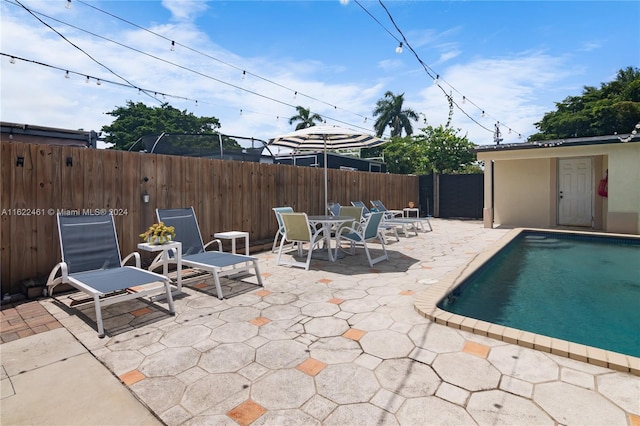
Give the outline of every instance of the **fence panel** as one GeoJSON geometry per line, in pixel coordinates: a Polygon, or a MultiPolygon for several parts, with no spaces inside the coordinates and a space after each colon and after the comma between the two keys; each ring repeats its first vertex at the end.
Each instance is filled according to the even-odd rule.
{"type": "MultiPolygon", "coordinates": [[[[324,168],[318,168],[150,154],[2,141],[0,145],[0,210],[4,211],[0,219],[0,275],[2,294],[19,292],[21,280],[46,277],[60,258],[55,212],[64,211],[78,214],[84,211],[113,210],[121,251],[125,255],[136,249],[140,234],[155,221],[155,208],[194,206],[205,240],[211,239],[215,232],[235,229],[250,232],[250,240],[255,249],[266,249],[278,228],[271,207],[289,205],[296,210],[316,214],[324,213],[324,168]],[[149,202],[143,202],[143,193],[149,194],[149,202]],[[42,214],[32,214],[38,208],[42,214]]],[[[418,200],[419,186],[418,177],[410,176],[329,169],[328,174],[328,199],[346,205],[352,200],[380,199],[391,208],[406,205],[407,200],[418,200]]]]}

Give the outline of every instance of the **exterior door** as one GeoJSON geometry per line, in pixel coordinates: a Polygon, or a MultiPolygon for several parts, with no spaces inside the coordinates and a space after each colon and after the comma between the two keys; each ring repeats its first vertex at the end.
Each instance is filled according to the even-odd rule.
{"type": "Polygon", "coordinates": [[[592,158],[575,158],[573,159],[559,159],[558,164],[559,169],[558,190],[558,224],[570,226],[592,226],[593,193],[592,158]]]}

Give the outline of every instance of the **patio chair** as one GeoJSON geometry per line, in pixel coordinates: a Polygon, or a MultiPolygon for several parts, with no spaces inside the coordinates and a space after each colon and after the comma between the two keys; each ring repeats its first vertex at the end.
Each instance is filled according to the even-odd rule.
{"type": "Polygon", "coordinates": [[[284,229],[284,236],[281,241],[276,263],[278,265],[287,265],[291,266],[302,267],[306,270],[309,269],[312,252],[317,245],[322,241],[324,236],[322,228],[316,229],[311,227],[306,213],[281,213],[284,229]],[[290,261],[283,261],[281,258],[285,241],[292,242],[297,249],[298,257],[303,257],[304,244],[308,244],[306,262],[298,261],[294,260],[290,261]]]}
{"type": "Polygon", "coordinates": [[[338,203],[330,203],[328,207],[327,207],[330,214],[334,216],[336,216],[340,215],[340,210],[342,206],[338,203]]]}
{"type": "MultiPolygon", "coordinates": [[[[385,244],[387,243],[386,236],[386,232],[391,232],[399,243],[399,237],[397,229],[399,227],[403,229],[405,236],[407,236],[407,231],[406,227],[409,225],[402,223],[387,223],[386,219],[388,219],[387,215],[385,215],[382,222],[381,226],[384,231],[382,234],[385,244]]],[[[362,213],[363,219],[366,219],[371,213],[363,201],[353,201],[350,203],[354,206],[362,209],[362,213]]]]}
{"type": "Polygon", "coordinates": [[[294,212],[293,207],[284,206],[286,207],[276,207],[272,208],[275,214],[278,225],[278,229],[274,237],[272,248],[272,253],[276,252],[276,249],[279,239],[284,236],[284,229],[281,217],[280,218],[280,213],[290,213],[294,212]]]}
{"type": "MultiPolygon", "coordinates": [[[[349,254],[354,255],[356,245],[362,245],[364,249],[371,267],[375,264],[384,260],[388,260],[388,256],[385,245],[384,239],[380,225],[382,224],[384,212],[372,212],[363,224],[356,223],[354,227],[341,229],[337,237],[340,242],[345,241],[350,244],[349,254]],[[372,260],[367,243],[368,242],[376,239],[380,241],[382,248],[384,254],[372,260]]],[[[335,252],[340,248],[340,243],[335,252]]]]}
{"type": "MultiPolygon", "coordinates": [[[[257,257],[223,252],[221,240],[215,239],[204,245],[194,210],[190,208],[162,209],[156,209],[157,218],[166,225],[174,227],[176,236],[175,240],[182,243],[182,265],[213,274],[218,297],[223,300],[223,295],[219,278],[254,270],[259,285],[264,286],[259,270],[257,257]],[[217,250],[206,251],[208,247],[215,243],[219,246],[217,250]]],[[[160,263],[157,257],[152,263],[150,269],[157,267],[160,263]]]]}
{"type": "Polygon", "coordinates": [[[98,336],[105,337],[102,315],[102,307],[123,301],[154,294],[165,293],[171,315],[175,313],[169,278],[165,276],[141,269],[140,255],[135,251],[122,260],[112,215],[59,215],[57,217],[62,261],[55,266],[48,277],[47,284],[48,294],[53,295],[54,288],[59,284],[68,284],[92,297],[95,308],[98,336]],[[130,259],[134,259],[136,266],[124,266],[130,259]]]}

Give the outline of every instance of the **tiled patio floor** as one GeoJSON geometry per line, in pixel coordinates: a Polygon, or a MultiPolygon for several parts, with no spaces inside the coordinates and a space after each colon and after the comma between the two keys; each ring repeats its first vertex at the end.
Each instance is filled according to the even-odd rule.
{"type": "Polygon", "coordinates": [[[42,300],[41,304],[167,425],[239,424],[244,425],[341,425],[512,424],[640,425],[640,377],[627,374],[510,344],[432,323],[414,310],[414,297],[450,272],[465,264],[508,231],[483,228],[481,222],[432,220],[433,230],[389,244],[390,261],[368,267],[364,253],[335,262],[314,261],[311,270],[275,266],[275,255],[268,252],[258,254],[265,287],[257,287],[255,277],[245,277],[244,282],[224,281],[225,301],[217,300],[212,280],[201,278],[187,280],[184,294],[175,298],[177,316],[173,317],[149,302],[133,301],[110,306],[104,310],[106,338],[97,338],[92,306],[66,308],[78,295],[42,300]]]}

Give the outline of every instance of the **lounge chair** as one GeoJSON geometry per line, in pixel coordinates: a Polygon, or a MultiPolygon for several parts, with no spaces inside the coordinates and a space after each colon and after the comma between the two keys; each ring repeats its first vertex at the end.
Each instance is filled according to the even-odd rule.
{"type": "Polygon", "coordinates": [[[372,200],[370,202],[373,207],[379,211],[385,212],[387,215],[387,217],[402,217],[403,215],[403,210],[390,210],[385,207],[383,203],[379,200],[372,200]]]}
{"type": "Polygon", "coordinates": [[[288,206],[282,207],[276,207],[272,208],[276,217],[278,225],[278,229],[274,237],[272,248],[272,252],[275,252],[278,242],[284,235],[284,228],[281,217],[280,218],[280,213],[290,213],[294,212],[293,208],[288,206]]]}
{"type": "MultiPolygon", "coordinates": [[[[161,209],[156,210],[158,220],[169,226],[173,226],[176,234],[175,240],[182,242],[182,265],[195,269],[208,272],[213,275],[217,292],[218,298],[223,300],[223,295],[220,282],[220,277],[235,275],[253,269],[260,286],[264,286],[259,270],[257,258],[250,256],[223,252],[221,240],[215,239],[204,245],[194,210],[191,208],[161,209]],[[208,247],[215,243],[219,246],[217,250],[206,251],[208,247]]],[[[159,263],[158,258],[156,258],[149,269],[155,268],[159,263]]]]}
{"type": "MultiPolygon", "coordinates": [[[[339,242],[345,241],[350,244],[349,254],[354,255],[356,245],[362,245],[364,249],[371,267],[375,264],[384,260],[388,260],[388,255],[385,246],[384,238],[381,227],[383,220],[384,212],[372,212],[363,223],[354,223],[354,227],[347,227],[341,228],[337,237],[339,242]],[[373,260],[366,242],[378,239],[382,246],[383,254],[373,260]]],[[[335,253],[337,257],[337,251],[341,248],[339,243],[335,253]]]]}
{"type": "MultiPolygon", "coordinates": [[[[386,238],[386,232],[392,232],[397,241],[399,241],[399,237],[397,229],[401,228],[405,236],[408,236],[408,228],[412,226],[412,222],[389,222],[389,220],[393,218],[391,215],[384,214],[383,219],[383,223],[381,224],[381,228],[384,229],[383,236],[385,244],[387,243],[386,238]]],[[[366,219],[371,212],[367,207],[364,202],[360,201],[352,201],[351,203],[353,206],[362,208],[363,214],[363,218],[366,219]]]]}
{"type": "Polygon", "coordinates": [[[342,206],[338,203],[332,203],[328,206],[328,210],[331,215],[336,216],[340,215],[340,210],[342,206]]]}
{"type": "Polygon", "coordinates": [[[280,247],[276,261],[276,265],[284,265],[302,267],[307,271],[309,268],[312,253],[317,244],[324,240],[323,228],[316,229],[310,226],[306,213],[281,213],[281,217],[284,225],[284,236],[281,241],[280,247]],[[281,258],[285,242],[292,242],[297,248],[298,257],[303,257],[304,244],[308,244],[306,262],[296,261],[297,260],[287,261],[283,261],[281,258]]]}
{"type": "Polygon", "coordinates": [[[168,277],[141,269],[140,255],[135,252],[122,259],[120,253],[113,217],[113,215],[58,215],[57,219],[62,259],[52,270],[47,281],[48,294],[52,295],[55,287],[59,284],[68,284],[92,297],[95,307],[97,330],[100,338],[105,336],[101,307],[123,301],[155,294],[165,293],[171,315],[175,312],[171,291],[170,282],[168,277]],[[136,266],[124,266],[130,259],[134,259],[136,266]]]}
{"type": "Polygon", "coordinates": [[[424,221],[428,226],[430,231],[433,231],[428,217],[420,218],[422,217],[413,217],[409,218],[404,216],[404,210],[388,210],[380,200],[374,200],[370,202],[377,210],[387,212],[391,215],[393,219],[403,219],[410,222],[415,223],[415,228],[423,230],[421,231],[426,232],[426,228],[424,226],[424,221]]]}

